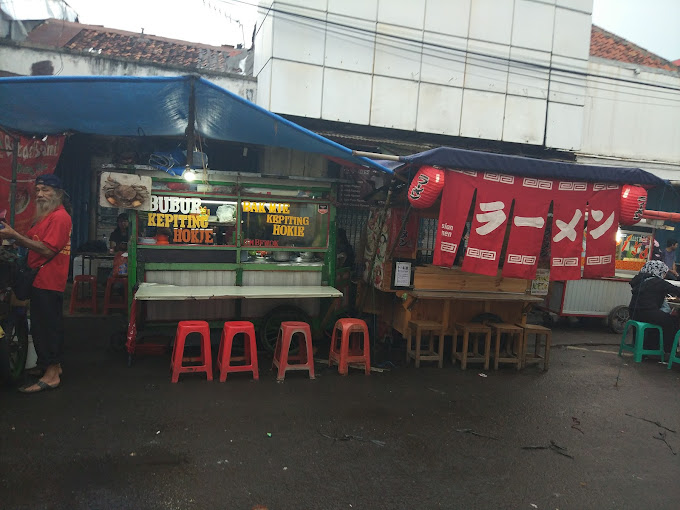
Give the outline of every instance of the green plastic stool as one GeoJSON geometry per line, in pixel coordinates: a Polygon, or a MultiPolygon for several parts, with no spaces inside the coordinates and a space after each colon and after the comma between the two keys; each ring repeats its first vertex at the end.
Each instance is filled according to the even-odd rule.
{"type": "Polygon", "coordinates": [[[680,332],[679,330],[675,337],[674,343],[673,343],[669,357],[667,369],[671,369],[673,362],[677,362],[680,363],[680,356],[677,355],[677,351],[678,345],[680,338],[680,332]]]}
{"type": "Polygon", "coordinates": [[[663,337],[663,332],[660,326],[648,323],[628,320],[624,327],[619,352],[619,357],[624,350],[633,352],[635,362],[642,362],[642,355],[659,355],[664,362],[663,337]],[[643,343],[645,331],[649,329],[656,329],[659,333],[659,349],[647,350],[643,348],[643,343]],[[632,344],[626,344],[625,340],[630,327],[635,328],[635,333],[632,344]]]}

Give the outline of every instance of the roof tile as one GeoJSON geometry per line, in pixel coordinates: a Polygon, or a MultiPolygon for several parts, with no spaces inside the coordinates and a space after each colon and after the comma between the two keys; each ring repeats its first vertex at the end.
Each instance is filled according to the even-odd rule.
{"type": "Polygon", "coordinates": [[[656,55],[618,36],[595,25],[592,25],[591,34],[590,55],[593,56],[611,60],[676,72],[680,72],[680,68],[675,64],[656,55]]]}

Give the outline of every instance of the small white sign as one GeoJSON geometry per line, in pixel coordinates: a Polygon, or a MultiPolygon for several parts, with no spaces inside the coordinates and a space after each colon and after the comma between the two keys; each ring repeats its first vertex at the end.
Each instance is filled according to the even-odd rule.
{"type": "Polygon", "coordinates": [[[548,294],[550,280],[549,279],[550,273],[550,269],[537,269],[536,276],[532,282],[531,289],[531,295],[543,296],[548,294]]]}
{"type": "Polygon", "coordinates": [[[394,286],[397,287],[409,287],[411,284],[411,272],[412,262],[407,262],[397,261],[395,263],[394,286]]]}
{"type": "Polygon", "coordinates": [[[151,177],[132,174],[109,172],[101,172],[99,202],[102,207],[116,208],[121,209],[131,209],[147,211],[150,210],[151,202],[150,198],[151,194],[152,182],[151,177]]]}

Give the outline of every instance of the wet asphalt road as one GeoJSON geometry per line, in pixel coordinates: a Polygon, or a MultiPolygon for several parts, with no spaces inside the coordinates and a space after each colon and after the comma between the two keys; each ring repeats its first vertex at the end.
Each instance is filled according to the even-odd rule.
{"type": "MultiPolygon", "coordinates": [[[[207,382],[199,375],[181,376],[179,385],[170,384],[168,356],[138,358],[133,368],[127,368],[123,355],[108,350],[108,333],[116,319],[68,319],[68,352],[61,389],[29,396],[5,389],[0,391],[0,508],[5,509],[421,509],[680,509],[680,459],[657,435],[663,431],[672,450],[680,453],[680,365],[669,371],[654,360],[636,364],[615,355],[618,337],[596,326],[555,328],[550,371],[544,373],[536,366],[519,373],[509,367],[482,377],[476,365],[463,372],[448,361],[444,368],[403,366],[367,377],[357,370],[344,377],[318,363],[318,378],[312,382],[301,373],[292,373],[279,385],[269,370],[270,360],[261,355],[261,381],[252,383],[247,374],[230,375],[227,383],[207,382]],[[526,446],[548,446],[552,440],[572,459],[551,449],[522,449],[526,446]],[[625,414],[656,421],[678,433],[625,414]]],[[[392,354],[393,361],[402,361],[398,344],[392,354]]]]}

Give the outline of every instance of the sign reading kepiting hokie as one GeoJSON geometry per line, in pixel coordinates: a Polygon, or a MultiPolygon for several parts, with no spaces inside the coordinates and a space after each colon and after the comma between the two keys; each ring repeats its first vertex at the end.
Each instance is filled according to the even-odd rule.
{"type": "Polygon", "coordinates": [[[578,182],[517,176],[487,172],[448,170],[442,197],[433,264],[450,268],[459,249],[466,222],[474,198],[474,212],[462,269],[467,272],[489,275],[497,275],[501,255],[504,257],[502,273],[504,277],[531,279],[535,277],[546,225],[550,230],[551,241],[550,252],[550,280],[572,280],[581,278],[581,258],[585,228],[584,221],[588,211],[585,258],[583,278],[614,276],[616,243],[620,198],[620,185],[611,183],[578,182]],[[508,223],[510,221],[510,234],[505,252],[501,254],[508,223]],[[553,215],[550,226],[548,216],[551,203],[553,215]]]}

